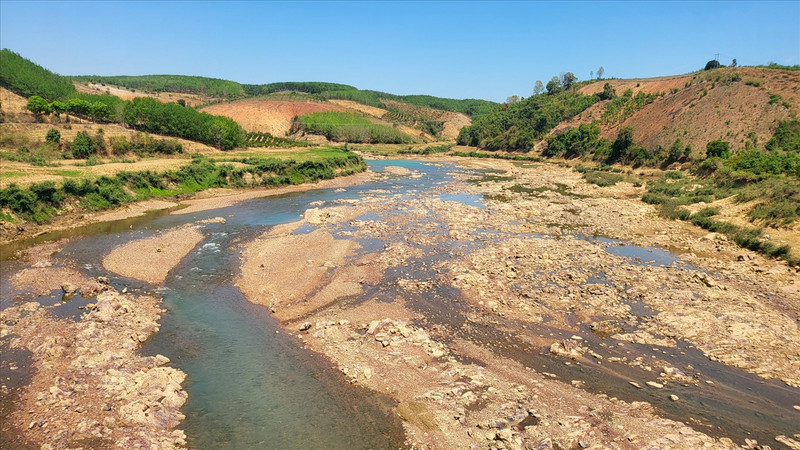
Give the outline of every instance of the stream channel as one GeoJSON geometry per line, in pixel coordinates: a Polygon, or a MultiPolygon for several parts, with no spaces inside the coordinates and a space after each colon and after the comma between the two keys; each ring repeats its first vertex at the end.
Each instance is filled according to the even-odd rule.
{"type": "MultiPolygon", "coordinates": [[[[66,237],[73,238],[56,257],[76,263],[89,277],[110,276],[115,288],[161,294],[166,312],[161,319],[161,330],[143,345],[144,354],[163,354],[188,375],[184,386],[190,397],[183,409],[186,419],[181,426],[188,436],[188,445],[197,448],[387,448],[403,446],[402,426],[392,412],[393,400],[348,383],[328,360],[301,348],[300,341],[287,335],[266,308],[249,303],[232,283],[238,268],[242,246],[275,225],[298,220],[311,203],[357,199],[368,191],[380,189],[409,196],[432,197],[483,207],[481,196],[443,192],[442,188],[453,179],[454,173],[481,175],[477,171],[446,164],[386,160],[369,162],[371,170],[380,171],[386,166],[403,166],[422,174],[418,177],[391,177],[344,189],[326,189],[251,200],[233,206],[189,215],[171,215],[163,213],[44,236],[15,247],[66,237]],[[101,258],[117,246],[180,225],[218,216],[226,218],[226,224],[209,224],[202,228],[207,237],[173,271],[160,287],[106,273],[101,258]]],[[[752,374],[714,362],[684,342],[660,355],[683,366],[690,364],[715,384],[678,387],[681,402],[671,402],[630,385],[627,381],[647,379],[642,370],[623,365],[599,365],[590,361],[568,365],[544,349],[512,344],[500,327],[464,327],[466,303],[436,300],[459,296],[452,288],[443,286],[412,295],[406,302],[433,323],[447,327],[456,336],[470,340],[542,372],[551,373],[566,381],[579,379],[586,390],[627,400],[651,402],[665,417],[683,421],[713,436],[728,436],[741,443],[746,437],[774,445],[774,435],[798,433],[791,404],[800,404],[800,392],[776,381],[765,381],[752,374]]],[[[367,288],[365,294],[390,299],[400,294],[393,278],[432,279],[429,256],[425,259],[386,272],[384,284],[367,288]]],[[[648,264],[648,257],[668,266],[679,258],[661,249],[646,249],[603,238],[585,237],[613,254],[630,257],[632,264],[648,264]]],[[[79,306],[91,301],[78,297],[53,311],[66,319],[80,318],[79,306]]],[[[21,267],[13,260],[3,260],[3,292],[9,292],[8,275],[21,267]]],[[[599,343],[602,339],[592,334],[584,323],[575,329],[586,339],[599,343]]],[[[532,332],[553,334],[558,340],[574,334],[543,327],[532,332]]],[[[51,296],[36,299],[45,306],[62,301],[58,290],[51,296]]],[[[626,350],[635,349],[643,355],[653,354],[654,348],[626,343],[626,350]]],[[[0,295],[0,308],[6,308],[15,301],[0,295]]],[[[645,306],[632,307],[634,314],[652,314],[645,306]]],[[[5,354],[2,359],[17,358],[24,367],[25,356],[5,354]]],[[[609,345],[605,356],[614,356],[615,346],[609,345]]]]}

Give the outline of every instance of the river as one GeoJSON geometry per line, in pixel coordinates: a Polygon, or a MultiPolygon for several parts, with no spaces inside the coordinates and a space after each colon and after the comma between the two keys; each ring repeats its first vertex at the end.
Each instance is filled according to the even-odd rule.
{"type": "MultiPolygon", "coordinates": [[[[167,355],[174,366],[187,373],[184,429],[190,446],[198,448],[390,448],[404,445],[402,427],[393,413],[393,399],[347,383],[327,358],[304,349],[300,341],[286,333],[265,307],[250,304],[233,284],[243,246],[272,226],[298,220],[311,203],[356,200],[370,190],[387,190],[407,198],[436,197],[483,208],[481,196],[442,191],[455,175],[481,175],[478,171],[447,164],[433,164],[413,161],[371,161],[370,168],[377,171],[388,165],[412,168],[420,177],[392,177],[344,189],[317,190],[245,201],[234,206],[190,215],[157,214],[38,238],[75,237],[57,256],[78,263],[87,276],[109,275],[100,264],[103,256],[118,245],[184,224],[219,216],[226,218],[225,223],[205,225],[205,238],[169,275],[163,285],[155,286],[118,276],[111,281],[118,290],[155,292],[163,296],[162,330],[144,344],[143,353],[167,355]]],[[[499,329],[462,327],[467,306],[456,302],[438,302],[440,298],[458,296],[443,285],[408,297],[409,308],[453,330],[453,337],[467,339],[538,370],[581,382],[584,389],[630,401],[648,401],[668,417],[680,420],[691,417],[704,433],[736,439],[755,438],[764,443],[776,435],[798,432],[791,405],[800,403],[800,392],[776,381],[765,381],[752,374],[714,362],[681,340],[675,349],[659,350],[636,344],[626,344],[641,355],[670,358],[678,365],[691,365],[706,376],[709,383],[678,388],[682,402],[673,402],[632,386],[626,381],[637,377],[636,369],[586,362],[567,366],[544,349],[506,342],[499,329]]],[[[384,274],[386,283],[366,289],[364,296],[379,297],[388,302],[397,295],[396,278],[430,280],[432,263],[479,244],[469,244],[463,248],[447,246],[384,274]]],[[[579,236],[605,248],[609,253],[629,257],[631,264],[672,264],[681,259],[665,250],[637,247],[618,240],[579,236]]],[[[57,312],[64,318],[80,316],[78,307],[89,301],[78,296],[57,312]]],[[[568,339],[570,334],[543,325],[528,332],[568,339]]],[[[8,288],[8,275],[19,268],[10,259],[3,264],[4,291],[8,288]]],[[[586,325],[580,325],[581,336],[598,345],[606,340],[592,334],[586,325]]],[[[38,300],[43,304],[59,302],[58,292],[38,300]]],[[[645,306],[631,309],[642,317],[652,314],[645,306]]],[[[623,355],[612,344],[604,356],[623,355]]],[[[0,305],[3,309],[15,301],[3,295],[0,305]]],[[[363,248],[379,248],[378,244],[364,241],[363,248]]],[[[432,233],[442,232],[435,225],[432,233]]]]}

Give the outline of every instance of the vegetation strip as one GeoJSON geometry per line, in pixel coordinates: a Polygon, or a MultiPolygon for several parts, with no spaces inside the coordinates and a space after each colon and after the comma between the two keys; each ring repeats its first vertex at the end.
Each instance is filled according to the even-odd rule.
{"type": "MultiPolygon", "coordinates": [[[[238,160],[245,167],[237,167],[229,163],[218,164],[204,156],[194,156],[191,162],[180,169],[157,173],[152,171],[120,172],[113,176],[102,176],[96,179],[68,179],[59,185],[51,181],[35,183],[25,188],[13,184],[0,191],[0,207],[23,219],[42,224],[48,222],[68,206],[77,206],[90,211],[103,210],[134,201],[157,197],[165,197],[196,192],[213,187],[244,187],[293,185],[348,175],[366,170],[366,163],[358,155],[343,151],[314,161],[281,160],[276,158],[251,157],[238,160]]],[[[15,221],[14,217],[4,212],[0,220],[15,221]]]]}

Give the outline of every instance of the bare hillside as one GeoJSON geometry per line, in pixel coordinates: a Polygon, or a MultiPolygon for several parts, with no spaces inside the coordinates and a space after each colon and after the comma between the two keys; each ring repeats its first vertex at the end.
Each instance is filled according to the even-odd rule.
{"type": "Polygon", "coordinates": [[[461,128],[471,124],[471,119],[465,115],[460,113],[440,110],[431,108],[416,106],[391,100],[383,99],[384,104],[388,107],[413,116],[422,118],[426,120],[440,121],[444,122],[444,128],[442,131],[441,136],[446,139],[456,139],[461,128]]]}
{"type": "Polygon", "coordinates": [[[229,117],[238,123],[248,132],[266,132],[276,136],[285,136],[290,129],[294,117],[315,112],[334,111],[344,112],[349,110],[341,106],[328,103],[305,101],[270,100],[255,98],[230,102],[220,103],[202,108],[202,112],[229,117]]]}
{"type": "Polygon", "coordinates": [[[627,80],[603,80],[584,86],[580,91],[586,95],[601,92],[605,83],[609,83],[620,97],[629,88],[635,96],[640,91],[646,94],[661,94],[657,99],[620,121],[605,121],[602,117],[610,101],[603,101],[586,110],[579,116],[563,123],[552,132],[556,133],[579,124],[601,119],[602,136],[613,140],[621,126],[633,126],[636,143],[647,148],[667,147],[679,137],[684,144],[691,144],[696,152],[702,152],[709,141],[720,139],[730,142],[732,150],[743,149],[747,140],[763,144],[771,137],[778,122],[800,114],[800,72],[758,68],[740,67],[719,69],[678,76],[627,80]]]}
{"type": "Polygon", "coordinates": [[[604,121],[602,117],[610,101],[603,101],[586,110],[579,116],[560,125],[553,132],[601,119],[602,136],[613,140],[621,126],[633,126],[636,143],[647,148],[667,147],[679,137],[684,144],[691,144],[696,152],[702,152],[709,141],[720,139],[730,142],[733,151],[744,147],[747,140],[764,144],[772,135],[778,122],[800,114],[800,72],[748,67],[718,69],[680,76],[626,80],[601,80],[583,87],[580,91],[586,95],[601,92],[606,82],[612,85],[618,96],[630,88],[635,96],[640,91],[646,94],[661,94],[655,101],[645,106],[620,122],[604,121]]]}

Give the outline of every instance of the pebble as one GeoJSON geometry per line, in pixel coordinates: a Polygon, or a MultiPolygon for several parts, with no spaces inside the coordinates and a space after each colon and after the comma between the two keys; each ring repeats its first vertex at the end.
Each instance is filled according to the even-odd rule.
{"type": "Polygon", "coordinates": [[[639,389],[643,388],[642,387],[641,385],[636,382],[630,381],[632,382],[629,382],[631,385],[639,389]]]}
{"type": "Polygon", "coordinates": [[[651,387],[655,388],[660,389],[664,387],[664,385],[660,383],[652,381],[647,381],[646,384],[651,387]]]}
{"type": "Polygon", "coordinates": [[[678,395],[672,394],[669,396],[670,400],[674,401],[678,401],[679,399],[678,395]]]}

